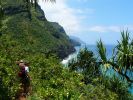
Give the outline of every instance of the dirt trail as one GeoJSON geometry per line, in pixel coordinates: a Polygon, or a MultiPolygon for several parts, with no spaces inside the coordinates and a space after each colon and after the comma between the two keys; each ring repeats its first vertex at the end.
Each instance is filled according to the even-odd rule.
{"type": "Polygon", "coordinates": [[[21,87],[20,91],[19,89],[16,95],[16,100],[26,100],[26,95],[21,87]]]}
{"type": "Polygon", "coordinates": [[[15,100],[27,100],[26,97],[27,96],[23,94],[25,93],[20,93],[20,91],[17,95],[15,100]]]}
{"type": "Polygon", "coordinates": [[[18,100],[26,100],[26,97],[24,96],[20,96],[18,100]]]}
{"type": "Polygon", "coordinates": [[[15,100],[27,100],[28,95],[31,95],[32,87],[31,86],[27,87],[26,91],[27,89],[27,91],[25,94],[23,87],[20,87],[22,88],[18,91],[17,95],[17,99],[15,100]]]}

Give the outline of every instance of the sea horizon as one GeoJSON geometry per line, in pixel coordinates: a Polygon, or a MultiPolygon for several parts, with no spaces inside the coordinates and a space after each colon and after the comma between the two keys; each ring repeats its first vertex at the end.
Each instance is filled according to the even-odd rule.
{"type": "MultiPolygon", "coordinates": [[[[76,59],[77,56],[81,48],[82,49],[86,47],[87,47],[87,49],[93,52],[95,57],[99,56],[98,55],[97,51],[96,50],[96,45],[80,45],[82,46],[76,46],[76,48],[75,46],[76,52],[71,54],[67,57],[64,59],[63,59],[61,63],[66,67],[68,67],[68,63],[73,59],[76,59]]],[[[113,50],[116,45],[105,45],[107,52],[107,57],[108,59],[111,58],[113,50]]],[[[129,88],[129,90],[133,95],[133,88],[131,88],[133,87],[129,88]]],[[[115,73],[112,71],[107,72],[110,73],[113,75],[115,73]]],[[[109,75],[109,74],[108,73],[108,75],[109,75]]]]}
{"type": "MultiPolygon", "coordinates": [[[[88,44],[81,44],[81,46],[75,46],[76,51],[73,53],[69,55],[65,58],[63,59],[61,63],[64,64],[66,64],[71,60],[76,57],[76,56],[79,52],[81,49],[87,48],[88,50],[93,52],[95,57],[99,56],[98,55],[97,49],[96,45],[90,44],[92,45],[88,44]]],[[[113,50],[116,45],[105,45],[107,52],[107,57],[110,58],[112,56],[113,50]]]]}

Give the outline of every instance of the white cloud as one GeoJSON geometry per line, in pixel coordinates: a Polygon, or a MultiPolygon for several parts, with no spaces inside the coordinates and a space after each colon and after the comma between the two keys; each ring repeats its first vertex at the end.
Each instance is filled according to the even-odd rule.
{"type": "Polygon", "coordinates": [[[97,32],[106,32],[107,31],[105,27],[101,26],[92,26],[94,27],[90,27],[88,30],[88,31],[97,32]]]}
{"type": "Polygon", "coordinates": [[[42,2],[41,0],[39,2],[39,3],[41,6],[41,7],[44,11],[48,20],[53,22],[57,22],[64,27],[64,28],[68,34],[70,34],[75,33],[80,31],[81,23],[80,25],[80,20],[79,16],[76,16],[76,13],[82,13],[82,11],[80,10],[77,11],[77,9],[75,9],[68,7],[67,2],[66,4],[66,0],[57,0],[55,4],[51,3],[42,2]]]}
{"type": "MultiPolygon", "coordinates": [[[[89,22],[89,18],[91,18],[91,13],[92,15],[95,11],[94,9],[86,8],[83,9],[79,8],[75,9],[77,8],[72,8],[67,5],[67,1],[69,0],[57,0],[55,4],[53,3],[46,2],[42,2],[42,0],[39,0],[39,5],[40,3],[41,7],[44,11],[46,15],[46,18],[50,21],[54,22],[58,22],[59,24],[63,26],[67,34],[72,34],[79,33],[77,34],[83,33],[87,33],[85,34],[93,32],[100,33],[108,33],[112,32],[117,33],[124,29],[127,29],[127,27],[129,31],[133,31],[133,25],[111,25],[107,26],[101,25],[89,26],[88,28],[89,22]],[[86,20],[86,24],[85,22],[86,20]],[[88,22],[88,26],[87,24],[88,22]]],[[[84,1],[82,2],[87,2],[87,0],[83,0],[84,1]]],[[[78,0],[79,2],[82,1],[82,0],[78,0]]]]}
{"type": "Polygon", "coordinates": [[[76,8],[75,13],[84,14],[93,14],[94,13],[94,9],[86,8],[84,9],[77,9],[76,8]]]}
{"type": "Polygon", "coordinates": [[[128,28],[129,31],[133,31],[133,25],[125,25],[121,26],[123,25],[119,26],[114,26],[116,25],[112,26],[114,25],[110,26],[102,26],[98,25],[100,26],[93,26],[88,28],[87,31],[92,32],[105,33],[109,32],[107,33],[113,32],[117,33],[123,30],[127,30],[128,28]]]}
{"type": "Polygon", "coordinates": [[[77,0],[80,2],[87,2],[89,0],[77,0]]]}

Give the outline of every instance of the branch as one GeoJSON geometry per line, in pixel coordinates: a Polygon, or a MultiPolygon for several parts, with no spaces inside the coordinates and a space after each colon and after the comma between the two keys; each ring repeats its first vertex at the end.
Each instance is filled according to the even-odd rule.
{"type": "MultiPolygon", "coordinates": [[[[132,81],[129,76],[125,73],[126,74],[123,73],[118,69],[119,67],[117,64],[109,61],[106,62],[109,63],[115,71],[119,73],[121,75],[126,78],[127,81],[133,83],[133,79],[132,81]]],[[[101,62],[100,61],[100,63],[101,63],[101,62]]]]}

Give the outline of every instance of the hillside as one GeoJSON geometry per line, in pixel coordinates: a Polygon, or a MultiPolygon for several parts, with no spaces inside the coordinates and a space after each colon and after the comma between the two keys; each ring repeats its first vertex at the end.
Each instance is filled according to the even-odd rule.
{"type": "MultiPolygon", "coordinates": [[[[69,67],[65,67],[62,65],[60,60],[65,57],[69,54],[75,51],[74,47],[69,38],[66,34],[64,28],[57,23],[47,21],[44,13],[38,5],[35,7],[31,6],[30,10],[27,10],[25,2],[28,0],[2,0],[2,5],[4,13],[4,17],[0,17],[0,22],[2,21],[0,28],[0,100],[18,100],[22,100],[20,98],[23,93],[26,97],[23,100],[83,100],[132,100],[132,95],[128,93],[128,89],[127,85],[123,83],[118,80],[110,79],[106,77],[101,74],[101,69],[100,65],[96,62],[97,60],[92,52],[85,49],[80,51],[76,59],[69,63],[69,67]],[[29,90],[28,94],[25,94],[24,89],[22,86],[22,79],[19,75],[21,70],[16,62],[22,60],[28,63],[29,70],[28,75],[31,77],[29,81],[31,90],[29,90]]],[[[1,15],[1,8],[0,13],[1,15]]],[[[1,7],[1,1],[0,4],[1,7]]]]}
{"type": "Polygon", "coordinates": [[[19,44],[17,45],[21,45],[25,52],[37,52],[52,53],[57,54],[58,57],[62,59],[67,56],[71,53],[75,51],[75,50],[72,44],[70,43],[69,38],[66,34],[63,28],[58,24],[57,26],[56,23],[50,22],[44,17],[46,16],[38,4],[36,9],[32,8],[31,10],[31,14],[30,16],[26,9],[26,8],[21,0],[14,2],[16,0],[5,0],[4,8],[4,12],[6,16],[6,18],[4,18],[4,24],[1,35],[2,34],[5,34],[11,37],[10,38],[10,39],[15,41],[19,44]],[[61,27],[61,29],[59,28],[57,27],[61,27]],[[56,25],[53,25],[54,24],[56,25]]]}

